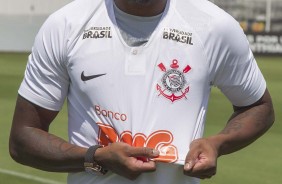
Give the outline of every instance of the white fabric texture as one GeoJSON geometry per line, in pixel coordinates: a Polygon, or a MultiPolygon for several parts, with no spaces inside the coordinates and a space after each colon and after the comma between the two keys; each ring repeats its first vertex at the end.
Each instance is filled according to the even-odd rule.
{"type": "Polygon", "coordinates": [[[219,87],[232,103],[237,106],[244,106],[252,104],[261,98],[266,88],[266,83],[249,48],[246,38],[238,23],[221,9],[206,0],[168,0],[167,6],[158,25],[154,30],[147,43],[141,46],[133,47],[128,46],[121,35],[115,19],[112,0],[76,0],[51,15],[42,27],[37,36],[27,66],[24,79],[19,90],[19,94],[28,100],[44,108],[59,111],[67,97],[68,103],[69,142],[85,148],[98,143],[106,146],[109,142],[122,141],[135,146],[146,146],[155,148],[161,151],[161,155],[158,159],[158,167],[156,172],[142,175],[134,183],[110,172],[104,176],[93,176],[85,172],[69,174],[68,184],[90,184],[94,183],[103,184],[143,184],[148,183],[171,184],[177,183],[198,184],[200,180],[182,175],[182,169],[190,142],[203,135],[207,107],[210,91],[212,85],[219,87]]]}

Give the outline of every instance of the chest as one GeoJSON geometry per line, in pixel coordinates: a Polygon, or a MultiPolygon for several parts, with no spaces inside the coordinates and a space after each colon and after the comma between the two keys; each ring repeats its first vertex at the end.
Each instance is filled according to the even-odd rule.
{"type": "MultiPolygon", "coordinates": [[[[158,94],[173,101],[177,97],[183,95],[190,85],[202,88],[209,83],[208,78],[208,65],[198,38],[188,24],[182,24],[181,22],[173,21],[173,17],[162,19],[146,44],[138,47],[129,47],[125,42],[113,18],[109,17],[103,17],[97,15],[92,18],[83,28],[68,53],[68,64],[67,68],[71,81],[71,89],[75,88],[79,93],[83,93],[87,96],[96,96],[110,98],[144,98],[153,93],[158,94]]],[[[99,14],[103,14],[102,10],[99,14]]]]}

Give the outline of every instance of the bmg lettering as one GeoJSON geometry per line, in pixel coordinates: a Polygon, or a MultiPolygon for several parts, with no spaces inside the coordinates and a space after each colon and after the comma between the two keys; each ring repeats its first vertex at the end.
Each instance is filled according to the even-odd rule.
{"type": "Polygon", "coordinates": [[[98,105],[95,105],[95,113],[96,111],[97,115],[102,116],[113,119],[119,121],[123,121],[123,122],[127,120],[127,115],[123,113],[115,112],[103,109],[100,109],[102,108],[98,105]]]}
{"type": "MultiPolygon", "coordinates": [[[[160,154],[158,158],[154,158],[151,160],[158,161],[169,163],[173,163],[177,161],[178,159],[178,151],[177,147],[172,144],[173,140],[173,135],[170,131],[164,130],[159,130],[152,133],[147,136],[142,133],[138,133],[134,134],[133,135],[131,131],[125,131],[119,134],[112,126],[98,122],[96,124],[99,126],[98,141],[100,145],[107,146],[111,143],[119,142],[123,142],[135,147],[148,147],[153,148],[157,150],[159,150],[160,154]]],[[[147,160],[144,158],[139,158],[143,160],[147,160]]]]}

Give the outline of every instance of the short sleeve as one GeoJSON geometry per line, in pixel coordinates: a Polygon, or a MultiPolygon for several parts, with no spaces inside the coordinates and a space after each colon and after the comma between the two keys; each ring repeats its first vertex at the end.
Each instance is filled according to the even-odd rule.
{"type": "Polygon", "coordinates": [[[234,106],[247,106],[253,104],[261,98],[265,91],[266,87],[266,83],[262,74],[250,49],[249,44],[243,31],[237,22],[230,16],[226,15],[216,21],[214,24],[210,34],[207,46],[207,54],[210,59],[210,76],[212,84],[218,87],[231,102],[234,106]]]}
{"type": "Polygon", "coordinates": [[[65,63],[65,55],[66,41],[65,37],[66,33],[66,24],[63,18],[59,15],[53,13],[46,21],[41,28],[35,39],[34,45],[32,49],[32,52],[29,56],[24,78],[19,89],[19,94],[28,100],[35,104],[47,109],[56,111],[60,110],[63,104],[68,91],[69,79],[65,63]]]}

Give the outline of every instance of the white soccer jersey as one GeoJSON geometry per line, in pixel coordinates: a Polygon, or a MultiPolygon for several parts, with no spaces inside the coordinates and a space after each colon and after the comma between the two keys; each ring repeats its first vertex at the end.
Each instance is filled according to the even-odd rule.
{"type": "Polygon", "coordinates": [[[205,117],[210,91],[212,85],[218,86],[233,104],[239,106],[249,105],[257,101],[263,94],[266,88],[266,84],[249,48],[248,43],[238,23],[226,13],[208,1],[204,0],[169,0],[161,21],[153,33],[147,44],[139,47],[129,47],[124,41],[117,26],[113,10],[113,0],[76,0],[50,16],[41,29],[37,36],[28,63],[24,79],[18,93],[30,101],[42,107],[52,110],[60,110],[66,97],[68,102],[69,141],[74,144],[85,147],[97,144],[106,145],[112,142],[122,141],[134,146],[147,146],[160,150],[161,156],[155,160],[158,162],[157,172],[143,174],[134,182],[128,180],[110,172],[104,176],[94,176],[85,172],[69,174],[68,184],[90,184],[94,183],[103,184],[140,184],[155,183],[164,184],[187,183],[199,183],[198,179],[184,176],[182,171],[186,155],[191,141],[203,135],[205,117]]]}

